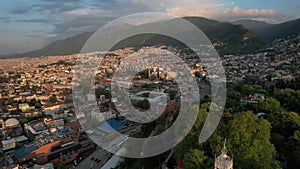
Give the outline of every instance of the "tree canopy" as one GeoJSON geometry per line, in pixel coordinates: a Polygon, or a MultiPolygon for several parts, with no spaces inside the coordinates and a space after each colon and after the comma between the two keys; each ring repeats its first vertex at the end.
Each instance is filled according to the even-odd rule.
{"type": "Polygon", "coordinates": [[[268,99],[260,103],[259,104],[259,110],[265,113],[272,113],[279,112],[281,110],[281,106],[279,101],[273,98],[268,98],[268,99]]]}
{"type": "Polygon", "coordinates": [[[191,149],[189,152],[184,155],[184,160],[183,160],[185,168],[191,169],[195,169],[204,168],[205,162],[208,159],[204,152],[205,151],[203,151],[196,149],[191,149]]]}
{"type": "Polygon", "coordinates": [[[275,151],[274,145],[270,141],[270,136],[271,124],[267,120],[261,119],[256,118],[252,112],[245,112],[241,113],[234,114],[233,120],[229,122],[228,146],[230,149],[235,154],[234,163],[235,168],[254,169],[252,168],[259,169],[271,169],[275,161],[273,160],[272,156],[275,151]]]}

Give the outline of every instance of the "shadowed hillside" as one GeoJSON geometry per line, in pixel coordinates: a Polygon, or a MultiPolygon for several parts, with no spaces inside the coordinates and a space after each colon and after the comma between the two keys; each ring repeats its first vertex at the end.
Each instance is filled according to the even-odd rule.
{"type": "MultiPolygon", "coordinates": [[[[199,17],[185,17],[184,19],[192,23],[205,33],[212,42],[219,44],[215,47],[220,54],[242,54],[250,52],[258,49],[264,45],[264,41],[257,36],[255,32],[251,31],[245,27],[240,25],[235,25],[230,23],[222,22],[217,21],[199,17]]],[[[70,54],[79,53],[83,45],[94,32],[87,32],[66,39],[57,41],[50,44],[39,50],[29,52],[22,54],[16,56],[21,57],[33,57],[55,55],[66,55],[70,54]]],[[[122,41],[115,46],[114,49],[119,48],[131,47],[135,47],[139,48],[145,45],[166,45],[179,46],[183,44],[171,38],[162,35],[158,35],[142,34],[144,35],[135,36],[122,41]]],[[[177,25],[171,25],[174,20],[170,20],[166,27],[161,28],[167,30],[171,27],[177,25]]],[[[141,28],[148,25],[140,25],[141,28]]],[[[188,31],[183,29],[181,33],[188,31]]]]}

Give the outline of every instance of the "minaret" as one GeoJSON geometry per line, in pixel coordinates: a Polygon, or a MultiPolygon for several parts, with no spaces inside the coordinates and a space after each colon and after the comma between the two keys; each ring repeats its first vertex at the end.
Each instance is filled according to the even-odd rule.
{"type": "Polygon", "coordinates": [[[148,69],[148,79],[150,79],[151,74],[150,67],[148,67],[147,71],[148,69]]]}
{"type": "Polygon", "coordinates": [[[168,77],[168,68],[166,66],[165,69],[164,81],[166,81],[168,77]]]}
{"type": "Polygon", "coordinates": [[[233,159],[231,159],[231,157],[227,155],[226,143],[226,139],[225,139],[223,147],[221,151],[221,153],[217,158],[216,156],[215,162],[214,169],[233,169],[233,159]]]}
{"type": "Polygon", "coordinates": [[[0,119],[1,125],[2,125],[1,132],[2,130],[2,134],[5,138],[6,135],[6,132],[5,127],[6,129],[5,123],[3,119],[0,119]]]}
{"type": "Polygon", "coordinates": [[[1,124],[2,126],[2,130],[4,130],[6,126],[5,127],[5,123],[3,119],[0,119],[1,124]]]}

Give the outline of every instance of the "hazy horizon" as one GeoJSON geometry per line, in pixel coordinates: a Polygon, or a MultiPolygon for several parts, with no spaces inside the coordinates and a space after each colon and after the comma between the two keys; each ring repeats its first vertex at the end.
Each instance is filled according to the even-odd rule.
{"type": "Polygon", "coordinates": [[[6,55],[26,52],[39,49],[56,40],[64,39],[81,33],[94,31],[109,22],[117,18],[127,15],[140,12],[162,12],[182,17],[185,16],[196,16],[203,17],[220,21],[232,21],[249,19],[263,21],[270,23],[279,23],[299,18],[300,14],[300,4],[297,0],[292,0],[288,3],[278,0],[270,2],[254,1],[247,1],[237,0],[233,1],[223,0],[189,0],[185,1],[173,0],[155,0],[151,1],[137,0],[118,0],[106,1],[102,0],[98,1],[94,0],[68,0],[64,1],[54,0],[14,0],[10,1],[4,1],[1,6],[0,29],[1,38],[0,43],[0,55],[6,55]]]}

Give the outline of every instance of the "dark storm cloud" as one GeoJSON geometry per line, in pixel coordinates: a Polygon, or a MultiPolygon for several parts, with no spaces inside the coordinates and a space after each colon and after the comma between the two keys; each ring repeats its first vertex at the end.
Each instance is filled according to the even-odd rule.
{"type": "MultiPolygon", "coordinates": [[[[49,30],[47,34],[51,35],[65,36],[69,36],[73,35],[87,31],[94,31],[101,27],[101,26],[114,19],[117,14],[120,13],[120,9],[124,8],[119,0],[99,0],[95,1],[73,0],[40,0],[39,2],[26,6],[21,6],[13,9],[9,12],[14,15],[0,18],[0,21],[4,22],[8,22],[39,23],[44,23],[53,27],[55,29],[49,30]],[[87,13],[87,15],[83,16],[68,14],[70,12],[80,10],[88,9],[90,8],[97,9],[101,10],[114,11],[112,15],[108,15],[104,16],[101,14],[91,14],[87,13]],[[24,14],[28,17],[23,17],[19,14],[24,14]]],[[[32,33],[27,36],[34,37],[32,33]]]]}
{"type": "Polygon", "coordinates": [[[16,22],[20,22],[35,23],[48,23],[51,21],[48,19],[17,19],[13,21],[16,22]]]}
{"type": "Polygon", "coordinates": [[[52,14],[55,14],[61,12],[72,10],[79,8],[83,5],[80,3],[84,1],[82,0],[39,0],[42,2],[40,3],[39,3],[27,6],[17,7],[10,10],[10,13],[13,14],[24,14],[30,12],[41,12],[46,11],[46,10],[52,14]]]}
{"type": "MultiPolygon", "coordinates": [[[[143,7],[132,4],[132,0],[40,0],[29,3],[18,4],[15,8],[9,9],[9,15],[5,16],[0,16],[0,22],[20,25],[24,24],[29,29],[43,30],[43,32],[39,32],[34,31],[21,33],[22,37],[26,39],[33,39],[35,44],[41,47],[41,44],[47,44],[51,42],[73,36],[85,32],[94,32],[102,26],[115,19],[133,13],[146,11],[143,7]]],[[[27,50],[31,50],[32,46],[22,43],[27,50]]]]}
{"type": "Polygon", "coordinates": [[[15,8],[10,11],[11,14],[24,14],[28,12],[28,9],[27,9],[23,7],[17,7],[19,8],[15,8]]]}
{"type": "Polygon", "coordinates": [[[25,37],[36,38],[45,38],[43,36],[34,34],[27,34],[29,35],[25,35],[25,37]]]}
{"type": "Polygon", "coordinates": [[[84,1],[82,0],[41,0],[39,1],[45,2],[58,3],[64,3],[77,2],[84,1]]]}
{"type": "Polygon", "coordinates": [[[55,29],[50,33],[57,36],[47,38],[45,39],[47,43],[51,43],[51,42],[70,37],[75,35],[80,34],[84,32],[91,32],[95,31],[108,22],[114,19],[115,18],[107,17],[91,17],[87,16],[85,17],[75,18],[75,19],[63,22],[59,22],[55,24],[54,25],[55,29]]]}
{"type": "Polygon", "coordinates": [[[10,18],[11,17],[0,17],[0,21],[3,22],[9,22],[10,18]]]}
{"type": "Polygon", "coordinates": [[[67,33],[65,34],[71,33],[75,33],[69,30],[75,30],[81,30],[77,28],[81,28],[86,27],[86,30],[84,31],[94,31],[96,30],[108,22],[114,19],[113,17],[100,17],[90,16],[86,16],[84,17],[74,18],[74,19],[54,24],[55,28],[56,28],[54,32],[52,33],[57,34],[62,34],[67,33]]]}
{"type": "Polygon", "coordinates": [[[125,0],[121,2],[122,1],[116,0],[97,0],[99,1],[94,1],[90,2],[90,4],[91,6],[100,7],[104,8],[108,10],[115,9],[119,9],[126,8],[127,5],[129,5],[130,1],[128,2],[125,0]],[[123,8],[120,8],[121,7],[123,8]]]}
{"type": "MultiPolygon", "coordinates": [[[[142,12],[146,12],[150,11],[153,12],[154,10],[147,6],[135,3],[133,3],[133,0],[96,0],[90,2],[89,5],[94,7],[103,9],[111,11],[117,16],[119,17],[135,13],[142,12]]],[[[146,0],[150,2],[152,1],[150,0],[146,0]]]]}
{"type": "Polygon", "coordinates": [[[31,23],[48,23],[51,21],[48,19],[37,19],[33,18],[29,19],[21,19],[13,17],[0,17],[0,21],[8,23],[16,22],[31,23]]]}
{"type": "Polygon", "coordinates": [[[48,14],[56,14],[62,12],[73,10],[78,8],[82,5],[78,4],[74,4],[62,3],[47,3],[43,4],[39,4],[31,5],[30,7],[31,11],[38,12],[42,12],[46,11],[51,12],[48,14]]]}

